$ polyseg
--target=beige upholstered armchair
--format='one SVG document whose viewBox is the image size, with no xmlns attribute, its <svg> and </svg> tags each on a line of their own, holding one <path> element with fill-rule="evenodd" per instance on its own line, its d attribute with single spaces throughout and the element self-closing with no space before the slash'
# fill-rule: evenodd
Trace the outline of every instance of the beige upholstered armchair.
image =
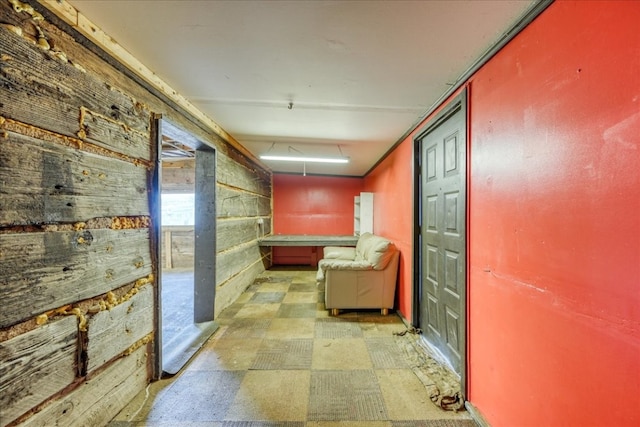
<svg viewBox="0 0 640 427">
<path fill-rule="evenodd" d="M 355 248 L 351 247 L 324 247 L 323 258 L 318 265 L 317 280 L 320 286 L 324 285 L 325 293 L 325 307 L 331 310 L 332 315 L 338 315 L 340 309 L 368 308 L 380 308 L 383 315 L 388 314 L 388 310 L 394 306 L 395 292 L 397 277 L 399 252 L 394 244 L 385 238 L 368 233 L 363 233 L 360 237 Z"/>
</svg>

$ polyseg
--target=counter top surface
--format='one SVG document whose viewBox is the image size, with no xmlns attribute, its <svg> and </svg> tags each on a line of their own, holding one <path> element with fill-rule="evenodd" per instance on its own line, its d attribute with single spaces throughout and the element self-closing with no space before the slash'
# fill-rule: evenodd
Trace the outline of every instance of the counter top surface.
<svg viewBox="0 0 640 427">
<path fill-rule="evenodd" d="M 262 246 L 326 246 L 330 245 L 345 246 L 356 246 L 358 240 L 358 236 L 348 235 L 291 235 L 277 234 L 275 235 L 269 235 L 258 239 L 259 245 Z"/>
</svg>

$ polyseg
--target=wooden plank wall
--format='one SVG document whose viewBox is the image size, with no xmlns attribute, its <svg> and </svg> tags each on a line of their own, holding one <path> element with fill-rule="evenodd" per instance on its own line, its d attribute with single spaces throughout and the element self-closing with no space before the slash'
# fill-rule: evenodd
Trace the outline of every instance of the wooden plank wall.
<svg viewBox="0 0 640 427">
<path fill-rule="evenodd" d="M 162 226 L 162 256 L 161 254 L 163 268 L 168 269 L 188 269 L 193 270 L 195 265 L 194 256 L 195 243 L 194 226 Z"/>
<path fill-rule="evenodd" d="M 0 420 L 13 420 L 41 402 L 42 396 L 53 395 L 66 387 L 74 381 L 76 376 L 76 345 L 78 338 L 78 331 L 76 319 L 72 317 L 66 317 L 54 321 L 2 343 L 2 356 L 10 356 L 11 360 L 4 360 L 0 369 L 0 376 L 2 380 L 0 387 Z M 45 342 L 46 346 L 41 345 Z"/>
<path fill-rule="evenodd" d="M 163 223 L 162 230 L 162 264 L 165 269 L 177 269 L 194 268 L 194 247 L 195 245 L 194 226 L 169 226 Z M 162 161 L 162 193 L 167 194 L 189 194 L 195 192 L 195 162 L 193 158 L 189 158 L 181 160 Z"/>
<path fill-rule="evenodd" d="M 271 233 L 271 180 L 266 187 L 264 179 L 255 175 L 254 170 L 244 165 L 223 157 L 218 162 L 216 206 L 218 220 L 216 229 L 217 245 L 216 279 L 217 285 L 215 311 L 216 315 L 239 296 L 238 290 L 243 288 L 249 277 L 251 281 L 270 263 L 270 251 L 262 251 L 256 240 L 263 235 Z"/>
<path fill-rule="evenodd" d="M 257 248 L 257 235 L 271 231 L 271 174 L 233 148 L 203 123 L 95 47 L 38 2 L 0 1 L 0 302 L 0 425 L 104 425 L 149 382 L 154 364 L 156 276 L 159 266 L 155 253 L 149 195 L 156 190 L 150 186 L 154 166 L 153 117 L 157 113 L 217 151 L 218 267 L 216 313 L 228 305 L 264 270 L 265 255 Z"/>
<path fill-rule="evenodd" d="M 162 161 L 162 192 L 175 194 L 194 193 L 195 189 L 195 161 L 192 159 L 187 159 L 180 161 Z"/>
<path fill-rule="evenodd" d="M 262 249 L 257 244 L 258 238 L 271 233 L 271 186 L 262 175 L 256 176 L 255 169 L 237 161 L 232 156 L 218 155 L 216 179 L 217 183 L 216 206 L 217 213 L 216 238 L 217 247 L 216 278 L 217 289 L 215 313 L 217 314 L 233 302 L 246 287 L 246 282 L 252 280 L 270 264 L 271 251 Z M 194 160 L 185 160 L 178 162 L 167 162 L 162 168 L 162 183 L 163 191 L 169 193 L 189 193 L 194 191 Z M 173 232 L 172 248 L 173 260 L 182 261 L 177 263 L 172 262 L 172 267 L 179 268 L 189 262 L 187 258 L 181 259 L 180 254 L 186 254 L 189 240 Z"/>
</svg>

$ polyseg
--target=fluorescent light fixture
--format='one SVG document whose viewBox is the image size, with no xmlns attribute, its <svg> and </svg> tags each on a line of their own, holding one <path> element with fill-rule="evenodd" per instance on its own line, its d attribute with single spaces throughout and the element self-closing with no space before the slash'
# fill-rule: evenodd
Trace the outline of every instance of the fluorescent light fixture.
<svg viewBox="0 0 640 427">
<path fill-rule="evenodd" d="M 264 160 L 283 161 L 299 162 L 310 163 L 348 163 L 350 159 L 343 157 L 313 157 L 293 156 L 271 155 L 261 155 L 260 159 Z"/>
</svg>

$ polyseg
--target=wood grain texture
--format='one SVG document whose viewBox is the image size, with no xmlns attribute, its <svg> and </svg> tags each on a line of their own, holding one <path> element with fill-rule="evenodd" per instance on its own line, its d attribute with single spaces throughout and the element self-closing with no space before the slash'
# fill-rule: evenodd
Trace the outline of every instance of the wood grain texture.
<svg viewBox="0 0 640 427">
<path fill-rule="evenodd" d="M 226 187 L 218 186 L 216 196 L 217 218 L 247 217 L 265 217 L 271 215 L 271 202 L 270 198 L 253 193 Z"/>
<path fill-rule="evenodd" d="M 4 306 L 12 309 L 0 311 L 0 327 L 8 326 L 38 314 L 78 301 L 97 296 L 151 274 L 151 263 L 148 229 L 114 230 L 93 230 L 0 234 L 0 299 Z"/>
<path fill-rule="evenodd" d="M 222 216 L 242 222 L 221 233 L 227 239 L 223 252 L 237 255 L 254 242 L 256 218 L 270 219 L 271 176 L 269 170 L 204 115 L 173 98 L 170 91 L 154 89 L 69 28 L 48 14 L 47 21 L 38 23 L 53 48 L 46 52 L 27 39 L 38 33 L 27 13 L 14 13 L 8 0 L 0 1 L 0 22 L 21 26 L 26 36 L 19 36 L 0 27 L 0 117 L 7 119 L 0 128 L 0 230 L 0 269 L 0 327 L 20 334 L 22 322 L 33 324 L 34 315 L 105 294 L 151 273 L 150 238 L 148 229 L 110 230 L 108 223 L 93 224 L 112 217 L 150 216 L 148 174 L 153 171 L 154 143 L 151 139 L 151 111 L 181 128 L 177 135 L 215 148 L 219 158 L 216 171 L 218 193 L 232 197 L 224 203 Z M 60 393 L 44 397 L 45 403 L 27 401 L 16 413 L 39 410 L 21 425 L 103 426 L 147 384 L 150 346 L 143 346 L 132 355 L 118 358 L 125 346 L 149 328 L 155 317 L 140 293 L 131 300 L 135 306 L 119 305 L 109 311 L 87 316 L 90 324 L 80 340 L 83 354 L 82 373 L 89 367 L 89 377 L 75 380 Z M 224 276 L 216 309 L 228 306 L 264 268 L 259 249 L 252 245 L 247 254 L 232 260 L 222 257 L 222 263 L 229 266 L 228 277 Z M 93 32 L 92 24 L 72 11 L 67 2 L 52 0 L 47 3 L 71 18 L 72 25 L 80 31 Z M 32 344 L 43 351 L 42 361 L 57 357 L 56 345 L 50 346 L 51 334 L 42 333 Z M 85 222 L 93 225 L 77 231 L 33 231 L 70 229 L 72 223 Z M 76 317 L 64 318 L 77 334 Z M 51 52 L 54 48 L 65 54 L 69 61 L 62 60 Z M 10 360 L 1 357 L 0 369 L 11 367 Z M 53 383 L 41 386 L 43 394 L 49 393 Z M 27 0 L 45 14 L 39 2 Z M 27 339 L 28 332 L 15 338 Z M 97 29 L 100 37 L 107 37 Z"/>
<path fill-rule="evenodd" d="M 162 174 L 162 193 L 195 193 L 195 167 L 191 165 L 192 161 L 188 160 L 189 161 L 175 162 L 172 164 L 184 164 L 184 167 L 165 167 L 163 161 Z"/>
<path fill-rule="evenodd" d="M 124 154 L 133 158 L 150 160 L 150 112 L 143 105 L 113 86 L 98 79 L 92 74 L 80 70 L 68 62 L 52 59 L 48 51 L 44 51 L 20 36 L 0 26 L 0 50 L 9 60 L 0 60 L 0 115 L 26 123 L 35 124 L 42 128 L 69 136 L 79 136 L 111 150 Z"/>
<path fill-rule="evenodd" d="M 131 354 L 115 361 L 103 371 L 84 382 L 82 386 L 69 393 L 51 402 L 40 411 L 24 421 L 20 425 L 26 427 L 39 427 L 60 426 L 71 427 L 104 426 L 108 424 L 110 420 L 146 386 L 148 360 L 147 347 L 143 346 Z"/>
<path fill-rule="evenodd" d="M 228 278 L 216 287 L 215 316 L 217 317 L 223 309 L 227 307 L 237 300 L 237 299 L 247 288 L 247 283 L 251 283 L 255 278 L 257 276 L 265 270 L 265 260 L 261 258 L 248 265 L 241 271 L 234 276 Z"/>
<path fill-rule="evenodd" d="M 242 218 L 223 220 L 217 222 L 217 250 L 220 252 L 228 250 L 238 245 L 255 240 L 260 236 L 269 234 L 271 231 L 271 223 L 269 217 L 262 217 L 258 218 Z M 262 225 L 258 224 L 258 219 L 262 219 Z"/>
<path fill-rule="evenodd" d="M 125 151 L 120 148 L 120 152 L 124 151 L 131 157 L 147 159 L 150 158 L 149 150 L 150 142 L 150 135 L 148 127 L 141 131 L 130 127 L 121 121 L 122 115 L 118 106 L 113 105 L 109 117 L 103 115 L 81 106 L 81 115 L 80 128 L 84 131 L 87 140 L 100 142 L 109 141 L 117 141 L 120 146 L 126 147 Z"/>
<path fill-rule="evenodd" d="M 67 2 L 63 0 L 44 0 L 44 5 L 73 27 L 139 76 L 188 113 L 199 120 L 210 130 L 252 162 L 258 165 L 264 170 L 269 170 L 257 158 L 214 121 L 172 88 L 158 76 L 149 69 L 97 26 L 81 13 L 77 11 Z M 171 136 L 178 140 L 183 139 L 180 129 L 171 127 Z"/>
<path fill-rule="evenodd" d="M 261 171 L 238 162 L 229 156 L 219 153 L 218 152 L 217 161 L 216 179 L 218 183 L 230 187 L 243 189 L 248 192 L 255 193 L 267 197 L 271 197 L 271 180 L 270 175 L 266 175 Z"/>
<path fill-rule="evenodd" d="M 75 316 L 70 316 L 53 321 L 24 334 L 0 343 L 0 378 L 0 426 L 5 426 L 35 406 L 43 402 L 75 381 L 76 365 L 76 352 L 78 335 L 77 320 Z"/>
<path fill-rule="evenodd" d="M 98 217 L 149 215 L 147 193 L 147 169 L 128 162 L 84 152 L 68 147 L 42 141 L 36 138 L 6 131 L 6 138 L 0 139 L 0 193 L 3 199 L 0 209 L 0 225 L 17 225 L 59 222 L 76 222 Z"/>
<path fill-rule="evenodd" d="M 174 231 L 171 233 L 172 261 L 171 261 L 174 268 L 186 268 L 193 269 L 194 267 L 195 244 L 194 237 L 194 230 L 189 231 Z"/>
<path fill-rule="evenodd" d="M 101 311 L 89 318 L 87 325 L 87 372 L 89 373 L 122 353 L 128 348 L 148 334 L 153 331 L 154 301 L 153 286 L 147 285 L 139 289 L 138 293 L 134 295 L 128 300 L 108 310 Z"/>
<path fill-rule="evenodd" d="M 232 249 L 217 254 L 216 271 L 216 283 L 219 284 L 223 283 L 230 278 L 234 276 L 256 261 L 262 258 L 261 251 L 256 242 L 254 242 L 236 246 Z"/>
</svg>

